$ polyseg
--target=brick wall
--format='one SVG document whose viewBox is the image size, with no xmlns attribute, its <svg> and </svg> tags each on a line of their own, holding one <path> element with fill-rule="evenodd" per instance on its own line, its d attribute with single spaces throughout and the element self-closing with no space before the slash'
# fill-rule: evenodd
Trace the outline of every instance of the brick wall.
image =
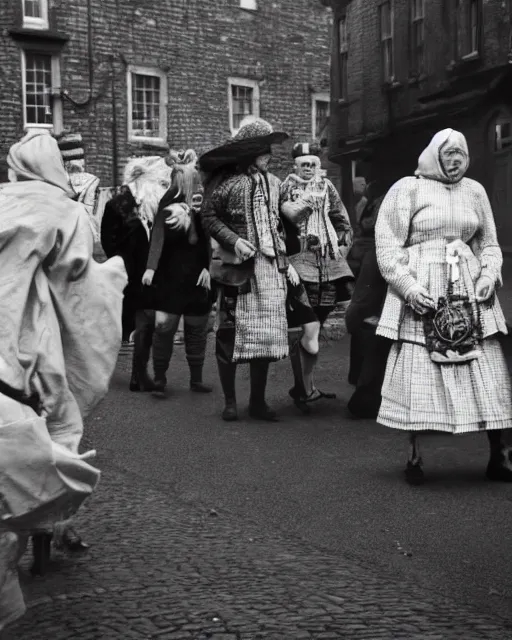
<svg viewBox="0 0 512 640">
<path fill-rule="evenodd" d="M 91 7 L 93 71 L 92 101 L 84 107 L 75 107 L 64 100 L 64 127 L 81 133 L 85 142 L 87 170 L 99 175 L 103 185 L 113 184 L 114 139 L 118 157 L 117 176 L 121 176 L 124 162 L 130 156 L 149 152 L 140 145 L 129 144 L 127 137 L 127 64 L 156 66 L 166 72 L 168 81 L 168 141 L 172 147 L 193 147 L 200 153 L 225 141 L 230 135 L 228 116 L 228 76 L 258 80 L 260 88 L 260 115 L 290 134 L 293 141 L 311 138 L 311 96 L 313 92 L 327 92 L 330 84 L 329 69 L 331 11 L 316 0 L 292 0 L 260 1 L 257 12 L 240 10 L 238 0 L 162 0 L 155 3 L 144 0 L 90 0 Z M 88 3 L 84 0 L 52 0 L 49 27 L 70 37 L 61 54 L 62 86 L 76 102 L 86 102 L 89 96 L 88 49 Z M 21 26 L 21 0 L 9 0 L 0 17 L 0 74 L 2 78 L 0 137 L 0 164 L 4 160 L 7 149 L 23 134 L 20 49 L 9 33 L 10 29 Z M 280 176 L 291 169 L 290 143 L 277 153 L 273 168 Z M 113 91 L 116 105 L 116 125 L 113 131 Z M 149 153 L 164 153 L 164 149 L 152 149 Z M 0 169 L 5 174 L 5 162 Z"/>
</svg>

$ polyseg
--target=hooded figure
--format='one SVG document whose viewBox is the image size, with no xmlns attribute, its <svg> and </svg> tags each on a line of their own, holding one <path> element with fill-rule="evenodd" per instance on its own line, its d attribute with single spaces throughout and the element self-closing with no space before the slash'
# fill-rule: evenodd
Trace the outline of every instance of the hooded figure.
<svg viewBox="0 0 512 640">
<path fill-rule="evenodd" d="M 388 360 L 378 421 L 383 425 L 409 431 L 411 447 L 406 472 L 407 481 L 414 484 L 423 483 L 424 477 L 418 445 L 418 433 L 428 431 L 456 434 L 486 431 L 489 437 L 491 453 L 486 475 L 493 480 L 512 480 L 511 450 L 507 443 L 512 425 L 512 412 L 509 377 L 505 360 L 497 336 L 507 332 L 504 316 L 494 291 L 501 285 L 502 254 L 498 242 L 490 203 L 484 188 L 475 181 L 464 177 L 469 165 L 468 147 L 464 135 L 450 128 L 437 133 L 420 157 L 415 177 L 403 178 L 390 189 L 380 208 L 376 226 L 376 247 L 378 264 L 389 288 L 376 333 L 394 341 Z"/>
<path fill-rule="evenodd" d="M 122 292 L 127 280 L 123 261 L 119 257 L 100 265 L 92 259 L 93 237 L 85 208 L 71 199 L 73 195 L 56 140 L 43 130 L 29 133 L 9 151 L 8 161 L 12 183 L 0 192 L 0 272 L 4 275 L 0 282 L 0 534 L 0 629 L 24 610 L 17 580 L 16 562 L 23 549 L 22 541 L 37 531 L 33 549 L 38 552 L 43 535 L 46 554 L 54 525 L 70 518 L 93 490 L 100 473 L 86 461 L 94 452 L 79 455 L 78 450 L 83 430 L 83 420 L 106 394 L 120 346 Z M 43 571 L 40 565 L 33 570 Z"/>
</svg>

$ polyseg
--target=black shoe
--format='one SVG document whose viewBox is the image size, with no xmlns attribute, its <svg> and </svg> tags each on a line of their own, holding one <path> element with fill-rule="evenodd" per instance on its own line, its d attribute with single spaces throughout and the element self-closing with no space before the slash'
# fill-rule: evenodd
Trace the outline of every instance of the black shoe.
<svg viewBox="0 0 512 640">
<path fill-rule="evenodd" d="M 486 471 L 486 476 L 489 480 L 493 481 L 502 482 L 512 482 L 512 471 L 506 467 L 501 464 L 491 460 L 488 465 Z"/>
<path fill-rule="evenodd" d="M 155 385 L 148 375 L 145 376 L 141 379 L 134 374 L 132 374 L 129 387 L 131 392 L 151 392 L 155 390 Z"/>
<path fill-rule="evenodd" d="M 278 422 L 279 419 L 275 411 L 272 410 L 265 404 L 258 406 L 249 406 L 249 416 L 254 419 L 270 422 Z"/>
<path fill-rule="evenodd" d="M 295 405 L 303 415 L 309 415 L 311 412 L 311 410 L 307 403 L 305 398 L 300 396 L 300 394 L 294 386 L 293 388 L 289 390 L 289 395 L 293 400 Z"/>
<path fill-rule="evenodd" d="M 161 380 L 155 379 L 154 386 L 152 393 L 153 397 L 161 399 L 165 399 L 167 396 L 167 384 L 165 380 Z"/>
<path fill-rule="evenodd" d="M 226 403 L 225 407 L 222 413 L 222 419 L 229 422 L 238 420 L 237 406 L 235 401 L 227 402 Z"/>
<path fill-rule="evenodd" d="M 405 474 L 406 482 L 411 485 L 415 486 L 419 486 L 424 484 L 425 478 L 423 470 L 421 466 L 421 462 L 413 463 L 410 461 L 408 461 L 407 466 L 405 470 Z"/>
<path fill-rule="evenodd" d="M 197 393 L 210 393 L 213 391 L 213 387 L 209 385 L 207 385 L 202 382 L 191 382 L 190 385 L 190 390 Z"/>
</svg>

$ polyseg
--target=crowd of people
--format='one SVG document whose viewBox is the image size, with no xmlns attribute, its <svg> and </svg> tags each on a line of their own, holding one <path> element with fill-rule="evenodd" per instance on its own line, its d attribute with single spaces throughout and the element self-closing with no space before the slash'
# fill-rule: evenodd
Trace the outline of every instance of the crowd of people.
<svg viewBox="0 0 512 640">
<path fill-rule="evenodd" d="M 91 463 L 95 451 L 79 453 L 84 419 L 107 392 L 123 337 L 133 335 L 134 348 L 130 389 L 166 399 L 176 333 L 182 318 L 190 391 L 209 394 L 214 387 L 203 376 L 210 317 L 215 308 L 215 357 L 224 398 L 223 421 L 237 421 L 236 365 L 250 364 L 249 416 L 274 423 L 279 416 L 267 403 L 267 381 L 270 364 L 289 356 L 293 383 L 288 394 L 300 412 L 309 413 L 314 402 L 337 397 L 314 384 L 321 328 L 339 302 L 347 302 L 346 325 L 351 338 L 349 381 L 355 388 L 347 408 L 357 418 L 376 418 L 380 424 L 407 432 L 410 447 L 404 476 L 409 484 L 423 484 L 425 477 L 419 447 L 419 434 L 486 432 L 491 447 L 486 477 L 500 481 L 512 481 L 512 403 L 506 362 L 497 336 L 508 331 L 496 293 L 501 283 L 502 258 L 488 196 L 481 184 L 465 177 L 470 157 L 464 135 L 449 128 L 438 133 L 420 156 L 416 173 L 393 184 L 369 183 L 355 233 L 336 188 L 322 170 L 318 145 L 297 141 L 292 148 L 293 169 L 283 182 L 268 170 L 273 147 L 289 138 L 264 120 L 251 117 L 227 143 L 198 157 L 192 149 L 127 162 L 121 189 L 106 203 L 100 229 L 94 225 L 90 196 L 98 181 L 84 170 L 68 139 L 58 141 L 46 131 L 30 132 L 8 152 L 9 182 L 0 188 L 0 330 L 4 336 L 0 345 L 0 630 L 23 613 L 25 607 L 17 576 L 17 565 L 32 538 L 35 573 L 43 573 L 51 542 L 72 551 L 88 548 L 72 525 L 73 515 L 96 486 L 100 473 Z M 107 260 L 101 264 L 93 258 L 94 241 L 100 241 Z"/>
</svg>

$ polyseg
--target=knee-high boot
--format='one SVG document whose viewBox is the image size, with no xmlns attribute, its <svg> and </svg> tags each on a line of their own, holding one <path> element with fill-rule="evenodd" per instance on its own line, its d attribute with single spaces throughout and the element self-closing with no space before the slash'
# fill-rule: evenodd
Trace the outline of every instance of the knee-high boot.
<svg viewBox="0 0 512 640">
<path fill-rule="evenodd" d="M 149 361 L 153 337 L 154 327 L 150 319 L 146 318 L 143 326 L 137 327 L 134 338 L 134 348 L 132 362 L 132 372 L 130 384 L 130 391 L 136 391 L 149 392 L 154 390 L 155 386 L 149 375 L 147 370 Z"/>
<path fill-rule="evenodd" d="M 250 362 L 250 382 L 251 386 L 249 410 L 249 415 L 256 419 L 272 422 L 279 421 L 276 413 L 269 408 L 266 402 L 265 397 L 269 367 L 269 361 L 263 360 L 255 360 Z"/>
<path fill-rule="evenodd" d="M 234 421 L 238 419 L 238 415 L 236 397 L 236 371 L 237 365 L 232 362 L 232 357 L 234 341 L 234 330 L 222 329 L 218 329 L 216 336 L 216 357 L 220 381 L 225 399 L 225 407 L 222 413 L 223 420 L 228 421 Z"/>
<path fill-rule="evenodd" d="M 487 432 L 490 448 L 490 457 L 486 472 L 487 478 L 494 481 L 512 482 L 512 434 L 502 430 L 489 430 Z"/>
</svg>

